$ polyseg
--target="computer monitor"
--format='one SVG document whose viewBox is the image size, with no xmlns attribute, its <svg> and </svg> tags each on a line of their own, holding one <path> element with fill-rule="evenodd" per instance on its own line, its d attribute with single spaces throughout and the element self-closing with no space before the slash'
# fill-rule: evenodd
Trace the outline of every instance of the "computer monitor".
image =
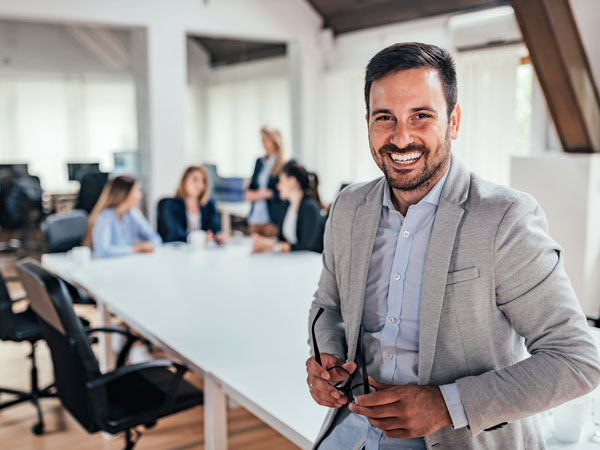
<svg viewBox="0 0 600 450">
<path fill-rule="evenodd" d="M 0 178 L 9 175 L 13 176 L 22 175 L 29 175 L 28 168 L 28 163 L 8 163 L 6 164 L 0 164 Z"/>
<path fill-rule="evenodd" d="M 100 171 L 99 163 L 67 163 L 68 175 L 68 179 L 71 181 L 77 181 L 81 182 L 82 177 L 89 173 L 99 173 Z"/>
</svg>

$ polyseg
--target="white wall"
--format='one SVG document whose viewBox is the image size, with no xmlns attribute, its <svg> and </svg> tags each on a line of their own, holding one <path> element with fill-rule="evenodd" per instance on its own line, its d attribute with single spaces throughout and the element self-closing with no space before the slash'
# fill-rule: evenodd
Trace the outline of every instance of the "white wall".
<svg viewBox="0 0 600 450">
<path fill-rule="evenodd" d="M 295 139 L 299 142 L 299 152 L 306 151 L 314 144 L 316 123 L 311 107 L 315 102 L 310 95 L 316 83 L 320 62 L 317 41 L 321 18 L 302 0 L 222 0 L 205 3 L 197 0 L 179 0 L 175 2 L 160 0 L 98 0 L 90 3 L 77 0 L 53 0 L 50 8 L 47 0 L 0 0 L 0 18 L 69 23 L 99 24 L 128 27 L 141 27 L 146 29 L 148 41 L 147 55 L 148 73 L 148 137 L 140 140 L 150 147 L 140 149 L 146 156 L 142 164 L 148 169 L 149 181 L 150 214 L 154 214 L 154 205 L 159 197 L 170 194 L 186 162 L 185 141 L 186 69 L 186 33 L 191 34 L 291 42 L 298 43 L 297 64 L 303 68 L 298 79 L 293 80 L 300 110 Z"/>
</svg>

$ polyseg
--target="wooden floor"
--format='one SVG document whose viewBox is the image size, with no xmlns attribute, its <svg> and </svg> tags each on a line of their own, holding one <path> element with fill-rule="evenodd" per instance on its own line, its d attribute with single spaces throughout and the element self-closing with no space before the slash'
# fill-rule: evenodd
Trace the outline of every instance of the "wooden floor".
<svg viewBox="0 0 600 450">
<path fill-rule="evenodd" d="M 0 411 L 0 448 L 4 449 L 111 450 L 123 449 L 122 437 L 104 436 L 100 433 L 90 435 L 63 409 L 57 399 L 41 399 L 45 425 L 45 435 L 36 437 L 29 429 L 37 420 L 34 406 L 26 403 Z M 142 437 L 135 449 L 142 450 L 149 449 L 172 450 L 204 449 L 203 407 L 199 407 L 160 420 L 156 426 L 149 430 L 141 429 Z M 230 450 L 291 450 L 299 448 L 247 411 L 240 407 L 228 410 L 228 444 Z M 30 350 L 29 344 L 0 342 L 0 386 L 8 388 L 27 390 L 29 383 L 29 361 L 27 357 Z M 39 342 L 36 352 L 40 381 L 40 386 L 45 386 L 52 381 L 52 372 L 51 361 L 48 349 L 44 342 Z M 14 258 L 2 255 L 0 259 L 0 269 L 4 275 L 13 275 Z M 95 320 L 95 312 L 90 306 L 78 307 L 78 312 L 89 320 Z M 13 298 L 18 298 L 23 291 L 17 283 L 11 283 L 9 287 Z M 200 385 L 202 380 L 192 375 L 189 380 Z M 7 401 L 10 397 L 5 394 L 0 394 L 0 402 Z"/>
</svg>

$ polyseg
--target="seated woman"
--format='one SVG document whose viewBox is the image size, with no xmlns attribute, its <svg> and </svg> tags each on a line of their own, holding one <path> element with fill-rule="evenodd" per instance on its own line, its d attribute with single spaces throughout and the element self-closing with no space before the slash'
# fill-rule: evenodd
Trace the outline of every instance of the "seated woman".
<svg viewBox="0 0 600 450">
<path fill-rule="evenodd" d="M 207 241 L 214 240 L 221 245 L 227 239 L 221 232 L 220 217 L 213 200 L 210 196 L 209 186 L 210 182 L 207 171 L 202 165 L 187 167 L 181 179 L 174 198 L 164 199 L 159 203 L 158 220 L 158 230 L 165 242 L 186 241 L 188 234 L 193 231 L 204 230 L 207 234 Z"/>
<path fill-rule="evenodd" d="M 280 198 L 277 186 L 279 172 L 284 164 L 284 149 L 282 136 L 279 130 L 266 126 L 261 129 L 261 136 L 265 155 L 257 159 L 252 177 L 248 188 L 245 194 L 245 200 L 252 203 L 251 211 L 247 219 L 250 232 L 266 236 L 276 236 L 278 232 L 277 225 L 281 221 L 283 203 Z"/>
<path fill-rule="evenodd" d="M 135 178 L 128 176 L 118 176 L 108 182 L 90 215 L 86 234 L 83 241 L 83 245 L 92 246 L 93 256 L 100 257 L 120 256 L 135 253 L 150 253 L 154 251 L 155 246 L 161 244 L 161 238 L 153 229 L 138 207 L 143 194 Z"/>
<path fill-rule="evenodd" d="M 260 252 L 271 251 L 278 252 L 285 252 L 303 250 L 322 252 L 323 248 L 323 236 L 325 219 L 321 214 L 322 207 L 318 193 L 318 179 L 314 173 L 309 173 L 306 169 L 296 162 L 290 162 L 283 167 L 280 173 L 278 187 L 281 198 L 288 201 L 285 207 L 283 216 L 279 225 L 279 234 L 277 239 L 265 237 L 257 234 L 253 234 L 253 252 Z"/>
</svg>

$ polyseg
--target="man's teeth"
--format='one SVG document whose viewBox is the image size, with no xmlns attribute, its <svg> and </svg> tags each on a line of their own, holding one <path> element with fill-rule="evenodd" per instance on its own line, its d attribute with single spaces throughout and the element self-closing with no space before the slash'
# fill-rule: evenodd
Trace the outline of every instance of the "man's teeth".
<svg viewBox="0 0 600 450">
<path fill-rule="evenodd" d="M 414 162 L 419 159 L 422 154 L 421 152 L 415 152 L 413 153 L 400 154 L 398 153 L 391 153 L 391 158 L 392 158 L 394 162 L 404 164 L 410 164 Z"/>
</svg>

